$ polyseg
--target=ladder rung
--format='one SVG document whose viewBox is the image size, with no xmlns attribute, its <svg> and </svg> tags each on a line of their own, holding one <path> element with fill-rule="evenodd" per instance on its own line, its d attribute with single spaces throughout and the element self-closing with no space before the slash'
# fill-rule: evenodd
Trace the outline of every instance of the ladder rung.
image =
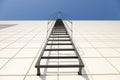
<svg viewBox="0 0 120 80">
<path fill-rule="evenodd" d="M 72 45 L 72 43 L 51 43 L 53 44 L 49 43 L 46 45 Z"/>
<path fill-rule="evenodd" d="M 79 57 L 76 56 L 60 56 L 58 57 L 54 56 L 50 56 L 48 57 L 40 57 L 43 59 L 75 59 Z"/>
<path fill-rule="evenodd" d="M 67 34 L 49 34 L 52 35 L 69 35 Z"/>
<path fill-rule="evenodd" d="M 58 32 L 67 32 L 64 30 L 65 31 L 62 30 L 55 30 L 51 33 Z"/>
<path fill-rule="evenodd" d="M 74 51 L 76 49 L 45 49 L 45 51 Z"/>
<path fill-rule="evenodd" d="M 62 28 L 55 28 L 52 30 L 56 31 L 61 30 L 59 31 L 64 30 L 66 31 L 66 29 Z"/>
<path fill-rule="evenodd" d="M 75 67 L 73 68 L 78 67 L 84 67 L 84 65 L 40 65 L 35 67 L 40 68 L 68 68 Z"/>
<path fill-rule="evenodd" d="M 58 28 L 52 30 L 55 31 L 66 31 L 66 29 L 62 28 L 56 29 Z"/>
<path fill-rule="evenodd" d="M 53 27 L 56 28 L 66 28 L 64 27 Z"/>
<path fill-rule="evenodd" d="M 50 37 L 69 37 L 69 35 L 63 34 L 64 35 L 58 34 L 54 35 L 50 35 Z"/>
<path fill-rule="evenodd" d="M 48 38 L 71 38 L 68 36 L 51 36 Z"/>
<path fill-rule="evenodd" d="M 55 29 L 64 29 L 65 31 L 65 28 L 52 28 Z"/>
<path fill-rule="evenodd" d="M 54 28 L 60 28 L 58 27 L 62 28 L 60 27 L 65 28 L 65 26 L 58 25 L 60 26 L 54 26 Z"/>
<path fill-rule="evenodd" d="M 68 33 L 66 32 L 51 32 L 54 33 Z"/>
<path fill-rule="evenodd" d="M 63 33 L 61 33 L 51 32 L 51 34 L 55 34 L 53 33 L 58 34 L 69 34 L 65 32 Z"/>
<path fill-rule="evenodd" d="M 53 29 L 52 32 L 68 32 L 64 29 Z"/>
<path fill-rule="evenodd" d="M 54 40 L 51 39 L 47 40 L 50 41 L 72 41 L 69 39 L 58 39 L 60 40 L 56 39 L 57 40 L 53 39 Z"/>
<path fill-rule="evenodd" d="M 62 30 L 66 31 L 66 29 L 62 28 L 55 28 L 52 30 L 56 31 L 60 31 Z"/>
</svg>

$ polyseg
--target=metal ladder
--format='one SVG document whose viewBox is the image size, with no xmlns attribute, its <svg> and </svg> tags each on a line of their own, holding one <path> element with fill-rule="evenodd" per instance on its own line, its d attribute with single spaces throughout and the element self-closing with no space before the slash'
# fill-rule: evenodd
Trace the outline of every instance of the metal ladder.
<svg viewBox="0 0 120 80">
<path fill-rule="evenodd" d="M 78 52 L 69 33 L 62 20 L 63 19 L 57 19 L 54 26 L 53 27 L 45 44 L 42 51 L 41 52 L 41 53 L 36 63 L 35 68 L 37 68 L 37 75 L 39 76 L 41 75 L 40 70 L 40 68 L 79 68 L 78 75 L 82 75 L 82 69 L 84 66 L 84 65 Z M 40 63 L 42 59 L 78 59 L 79 64 L 75 65 L 43 65 Z M 46 51 L 48 51 L 52 53 L 54 51 L 62 51 L 60 52 L 70 51 L 74 52 L 75 55 L 73 56 L 43 56 Z M 60 46 L 63 45 L 72 46 L 72 48 L 47 48 L 47 46 Z M 56 42 L 58 43 L 55 43 Z"/>
</svg>

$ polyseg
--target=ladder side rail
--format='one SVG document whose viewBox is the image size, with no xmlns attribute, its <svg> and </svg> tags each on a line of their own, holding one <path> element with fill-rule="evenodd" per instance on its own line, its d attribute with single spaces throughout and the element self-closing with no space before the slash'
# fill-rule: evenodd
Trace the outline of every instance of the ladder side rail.
<svg viewBox="0 0 120 80">
<path fill-rule="evenodd" d="M 47 44 L 47 43 L 49 39 L 47 37 L 46 43 L 45 41 L 45 46 L 44 46 L 38 59 L 35 66 L 36 67 L 40 65 L 41 57 L 43 56 L 45 48 L 46 48 Z M 51 29 L 50 33 L 53 31 Z M 54 25 L 52 28 L 53 30 Z M 50 34 L 48 35 L 50 36 Z"/>
<path fill-rule="evenodd" d="M 82 75 L 82 69 L 84 67 L 84 65 L 82 60 L 77 50 L 77 48 L 76 47 L 71 36 L 70 36 L 70 34 L 69 34 L 68 30 L 65 25 L 64 26 L 71 40 L 71 42 L 73 44 L 72 46 L 73 46 L 74 49 L 75 49 L 75 53 L 78 56 L 78 62 L 79 62 L 79 72 L 78 72 L 78 75 Z M 71 25 L 71 29 L 73 29 Z M 63 23 L 64 24 L 64 23 Z M 72 33 L 72 32 L 71 33 Z"/>
<path fill-rule="evenodd" d="M 41 57 L 42 57 L 44 53 L 44 49 L 45 49 L 47 45 L 46 45 L 48 41 L 48 39 L 47 39 L 41 52 L 40 56 L 39 56 L 37 61 L 35 65 L 36 68 L 39 67 L 41 59 Z"/>
<path fill-rule="evenodd" d="M 47 37 L 48 39 L 48 37 L 51 32 L 51 31 L 53 28 L 56 21 L 55 20 L 51 23 L 50 28 L 48 24 L 47 26 L 47 32 L 46 30 Z"/>
<path fill-rule="evenodd" d="M 73 37 L 73 24 L 71 22 L 70 25 L 72 27 L 68 27 L 70 26 L 66 23 L 68 22 L 63 21 L 64 25 L 64 27 L 65 25 L 67 29 L 69 29 L 68 33 L 69 31 L 69 34 L 72 34 L 70 35 L 72 39 Z"/>
<path fill-rule="evenodd" d="M 72 43 L 74 48 L 75 48 L 76 55 L 80 58 L 78 58 L 79 60 L 79 64 L 84 66 L 83 61 L 82 61 L 80 56 L 76 48 L 74 42 L 73 44 L 73 40 L 71 36 L 70 35 L 71 34 L 68 34 L 70 37 Z M 69 33 L 68 30 L 68 28 L 67 30 L 65 24 L 64 26 L 65 28 L 68 33 Z"/>
<path fill-rule="evenodd" d="M 73 36 L 73 23 L 71 18 L 64 13 L 62 11 L 61 14 L 63 21 L 64 25 L 68 26 L 66 27 L 72 32 L 68 32 L 71 33 L 71 39 Z M 68 24 L 69 22 L 71 27 L 71 29 L 68 25 Z M 67 22 L 68 22 L 68 23 L 67 23 Z"/>
<path fill-rule="evenodd" d="M 35 68 L 37 68 L 37 75 L 41 75 L 40 68 L 40 62 L 44 53 L 44 51 L 46 47 L 49 40 L 46 36 L 47 39 L 43 48 L 39 57 L 38 58 L 38 59 L 35 65 Z M 52 31 L 53 30 L 50 31 L 51 33 Z M 53 27 L 51 28 L 53 29 Z M 50 34 L 49 35 L 50 37 Z"/>
<path fill-rule="evenodd" d="M 49 17 L 47 25 L 47 29 L 46 34 L 47 32 L 47 36 L 48 38 L 49 31 L 53 28 L 51 26 L 55 27 L 54 26 L 54 25 L 56 21 L 58 13 L 57 12 L 55 13 Z M 50 25 L 50 28 L 49 26 Z"/>
</svg>

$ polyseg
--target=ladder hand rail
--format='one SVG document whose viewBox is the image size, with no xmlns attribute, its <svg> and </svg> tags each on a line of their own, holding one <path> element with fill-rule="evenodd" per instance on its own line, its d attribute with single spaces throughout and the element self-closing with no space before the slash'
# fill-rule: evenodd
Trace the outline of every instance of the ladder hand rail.
<svg viewBox="0 0 120 80">
<path fill-rule="evenodd" d="M 49 19 L 48 19 L 49 21 L 48 21 L 48 25 L 47 26 L 52 22 L 53 22 L 53 20 L 55 20 L 58 19 L 60 17 L 59 15 L 61 15 L 61 17 L 63 20 L 65 20 L 71 24 L 71 30 L 70 27 L 68 27 L 68 24 L 66 23 L 67 26 L 69 30 L 71 31 L 71 34 L 72 34 L 73 30 L 72 30 L 72 25 L 74 24 L 72 22 L 70 17 L 66 16 L 66 14 L 60 11 L 59 12 L 56 12 L 49 17 Z M 51 29 L 51 27 L 49 29 L 47 29 L 47 32 L 49 32 L 50 29 Z M 52 25 L 51 25 L 52 26 Z"/>
<path fill-rule="evenodd" d="M 62 19 L 68 21 L 66 22 L 72 23 L 71 19 L 72 21 L 72 19 L 65 14 L 66 13 L 60 12 L 62 16 Z"/>
<path fill-rule="evenodd" d="M 47 28 L 47 32 L 49 32 L 49 30 L 53 27 L 52 25 L 53 25 L 54 21 L 52 22 L 52 24 L 50 25 L 50 28 Z M 47 27 L 48 27 L 48 24 Z M 52 27 L 51 27 L 52 26 Z"/>
<path fill-rule="evenodd" d="M 66 14 L 62 12 L 61 12 L 63 20 L 65 20 L 63 22 L 67 25 L 65 26 L 69 28 L 68 29 L 72 32 L 72 24 L 73 26 L 72 19 L 70 17 L 66 16 Z M 71 28 L 68 26 L 67 22 L 69 22 L 71 24 Z"/>
<path fill-rule="evenodd" d="M 63 21 L 67 30 L 69 33 L 69 34 L 72 34 L 70 35 L 72 39 L 73 36 L 73 23 L 71 21 L 71 29 L 68 25 L 67 22 Z M 71 32 L 69 32 L 69 31 L 70 31 Z"/>
<path fill-rule="evenodd" d="M 69 27 L 68 26 L 68 25 L 65 21 L 64 23 L 66 24 L 66 28 L 67 26 L 69 30 L 71 31 L 73 30 Z M 71 25 L 74 25 L 72 23 L 71 21 Z"/>
<path fill-rule="evenodd" d="M 49 20 L 48 23 L 49 24 L 53 21 L 51 20 L 56 20 L 57 18 L 56 19 L 57 14 L 56 16 L 57 13 L 55 13 L 51 15 L 48 20 Z"/>
<path fill-rule="evenodd" d="M 48 20 L 47 27 L 47 34 L 49 31 L 52 27 L 51 27 L 53 23 L 56 19 L 57 14 L 55 13 L 51 15 Z M 50 28 L 48 28 L 48 27 L 51 22 Z"/>
</svg>

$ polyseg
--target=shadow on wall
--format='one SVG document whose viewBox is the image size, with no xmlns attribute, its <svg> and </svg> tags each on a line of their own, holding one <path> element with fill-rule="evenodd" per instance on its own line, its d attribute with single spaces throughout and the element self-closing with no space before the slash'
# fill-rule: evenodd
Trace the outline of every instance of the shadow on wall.
<svg viewBox="0 0 120 80">
<path fill-rule="evenodd" d="M 0 24 L 0 30 L 6 28 L 12 27 L 18 25 L 16 24 Z"/>
</svg>

